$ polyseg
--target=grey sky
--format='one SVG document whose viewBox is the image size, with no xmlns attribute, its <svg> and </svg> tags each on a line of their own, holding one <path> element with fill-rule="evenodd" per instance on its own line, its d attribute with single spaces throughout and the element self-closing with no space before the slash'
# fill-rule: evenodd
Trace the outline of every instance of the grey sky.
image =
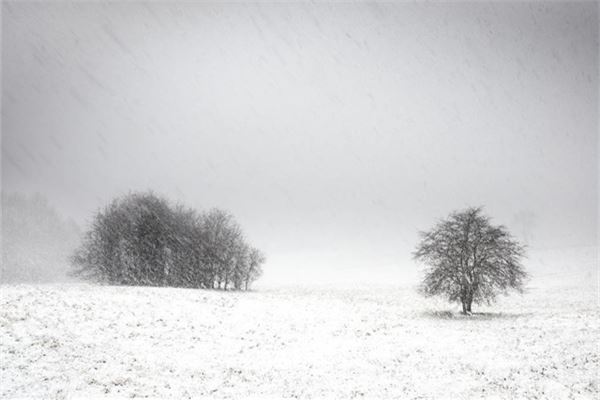
<svg viewBox="0 0 600 400">
<path fill-rule="evenodd" d="M 282 4 L 132 3 L 2 3 L 2 188 L 7 191 L 42 192 L 65 214 L 83 224 L 95 209 L 128 190 L 151 189 L 196 208 L 223 207 L 236 215 L 251 240 L 269 255 L 265 279 L 298 281 L 308 276 L 324 279 L 342 271 L 350 278 L 397 279 L 414 277 L 416 269 L 409 257 L 420 231 L 451 210 L 471 205 L 485 205 L 488 213 L 535 249 L 589 246 L 598 244 L 598 4 L 590 3 Z"/>
</svg>

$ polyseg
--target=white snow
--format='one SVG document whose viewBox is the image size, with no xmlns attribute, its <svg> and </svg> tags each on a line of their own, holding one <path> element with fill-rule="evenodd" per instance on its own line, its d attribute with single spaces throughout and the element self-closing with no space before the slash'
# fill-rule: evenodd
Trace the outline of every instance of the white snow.
<svg viewBox="0 0 600 400">
<path fill-rule="evenodd" d="M 1 285 L 0 328 L 0 381 L 2 398 L 120 398 L 141 397 L 164 398 L 355 398 L 452 399 L 477 398 L 597 399 L 599 395 L 599 313 L 596 287 L 531 289 L 525 294 L 504 298 L 492 307 L 476 308 L 480 313 L 467 318 L 457 314 L 457 308 L 441 301 L 422 299 L 412 288 L 318 289 L 267 289 L 244 293 L 165 288 L 92 286 L 94 285 Z"/>
</svg>

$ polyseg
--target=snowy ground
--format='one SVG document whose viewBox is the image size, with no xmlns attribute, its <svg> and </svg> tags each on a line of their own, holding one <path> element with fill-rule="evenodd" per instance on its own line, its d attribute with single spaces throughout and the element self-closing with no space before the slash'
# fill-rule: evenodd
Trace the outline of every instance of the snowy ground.
<svg viewBox="0 0 600 400">
<path fill-rule="evenodd" d="M 1 286 L 0 322 L 1 398 L 117 398 L 126 397 L 185 398 L 189 397 L 232 398 L 357 398 L 450 399 L 477 398 L 597 399 L 599 395 L 599 322 L 598 295 L 595 288 L 532 289 L 525 295 L 506 298 L 492 308 L 480 308 L 485 313 L 463 318 L 454 312 L 458 308 L 419 297 L 412 289 L 386 288 L 357 290 L 307 289 L 284 289 L 239 293 L 161 288 L 104 287 L 87 285 Z"/>
</svg>

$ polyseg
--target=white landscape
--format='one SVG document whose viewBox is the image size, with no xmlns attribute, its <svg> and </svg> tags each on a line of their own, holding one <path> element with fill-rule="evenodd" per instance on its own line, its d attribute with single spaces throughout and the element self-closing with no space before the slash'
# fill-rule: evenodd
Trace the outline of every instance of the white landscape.
<svg viewBox="0 0 600 400">
<path fill-rule="evenodd" d="M 1 0 L 0 71 L 0 400 L 103 399 L 201 399 L 600 400 L 599 162 L 600 1 L 424 1 L 346 1 L 76 0 L 42 1 Z"/>
<path fill-rule="evenodd" d="M 502 297 L 493 307 L 477 307 L 473 316 L 463 316 L 455 304 L 420 297 L 412 287 L 376 287 L 353 289 L 317 288 L 260 288 L 251 292 L 224 292 L 190 289 L 100 286 L 83 284 L 47 285 L 5 285 L 1 287 L 0 321 L 1 397 L 6 399 L 101 398 L 368 398 L 437 399 L 489 398 L 510 399 L 597 399 L 600 392 L 598 377 L 599 360 L 598 343 L 600 318 L 597 287 L 591 282 L 590 286 L 528 288 L 524 294 Z"/>
</svg>

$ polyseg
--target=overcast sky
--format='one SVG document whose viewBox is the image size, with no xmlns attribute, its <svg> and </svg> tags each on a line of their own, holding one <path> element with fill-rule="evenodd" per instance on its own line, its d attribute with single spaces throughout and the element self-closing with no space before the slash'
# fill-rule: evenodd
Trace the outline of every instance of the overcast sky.
<svg viewBox="0 0 600 400">
<path fill-rule="evenodd" d="M 339 272 L 349 280 L 398 280 L 415 278 L 417 269 L 410 257 L 418 234 L 452 210 L 482 204 L 497 223 L 503 223 L 534 250 L 589 247 L 598 243 L 598 3 L 573 3 L 285 4 L 117 3 L 2 3 L 2 186 L 4 191 L 41 192 L 65 215 L 85 226 L 93 212 L 115 196 L 129 191 L 150 189 L 199 209 L 218 206 L 234 213 L 251 241 L 268 254 L 265 280 L 292 282 L 309 278 L 326 281 Z"/>
</svg>

